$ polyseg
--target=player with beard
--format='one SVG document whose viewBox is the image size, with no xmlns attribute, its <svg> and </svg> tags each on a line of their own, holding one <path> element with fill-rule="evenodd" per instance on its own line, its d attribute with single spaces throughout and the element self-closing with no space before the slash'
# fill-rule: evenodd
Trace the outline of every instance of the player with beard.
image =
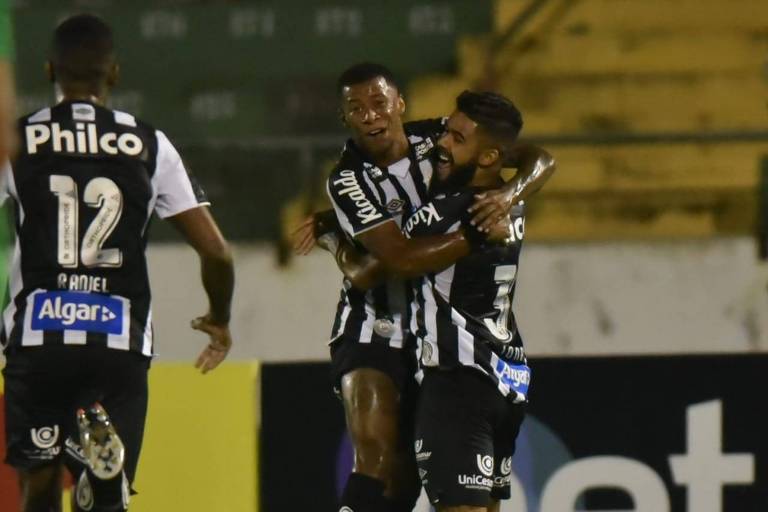
<svg viewBox="0 0 768 512">
<path fill-rule="evenodd" d="M 413 355 L 408 349 L 409 302 L 408 289 L 401 280 L 446 267 L 470 252 L 470 242 L 462 231 L 408 240 L 400 231 L 402 220 L 426 202 L 434 168 L 434 148 L 445 127 L 443 119 L 402 124 L 405 103 L 390 71 L 380 65 L 362 64 L 348 69 L 338 80 L 342 119 L 353 135 L 328 181 L 328 192 L 334 206 L 335 218 L 320 215 L 308 220 L 297 232 L 297 249 L 305 253 L 314 245 L 315 237 L 337 222 L 348 242 L 356 247 L 358 254 L 374 254 L 392 278 L 366 292 L 354 287 L 346 279 L 332 332 L 331 345 L 333 379 L 344 405 L 348 427 L 354 448 L 354 467 L 341 500 L 342 509 L 356 512 L 389 510 L 410 511 L 418 495 L 418 486 L 407 426 L 411 424 L 408 402 L 412 395 L 408 390 L 415 369 Z M 486 192 L 481 202 L 475 205 L 476 221 L 482 231 L 489 231 L 518 199 L 536 190 L 554 169 L 552 158 L 544 151 L 530 146 L 520 146 L 506 156 L 521 169 L 517 179 Z M 493 233 L 497 238 L 507 237 L 506 222 Z M 337 245 L 335 237 L 324 237 L 324 245 Z"/>
<path fill-rule="evenodd" d="M 431 502 L 442 512 L 494 512 L 499 510 L 500 500 L 510 498 L 511 463 L 516 437 L 524 416 L 522 405 L 526 402 L 530 375 L 520 334 L 511 309 L 524 230 L 524 204 L 518 204 L 509 212 L 510 237 L 504 245 L 476 244 L 470 254 L 436 272 L 430 272 L 414 282 L 414 314 L 412 328 L 418 340 L 421 390 L 417 412 L 415 450 L 422 480 Z M 466 91 L 457 100 L 457 108 L 447 122 L 446 133 L 439 139 L 437 175 L 432 187 L 433 199 L 410 216 L 404 224 L 405 235 L 416 239 L 465 230 L 468 234 L 473 230 L 467 210 L 476 193 L 500 187 L 502 163 L 513 145 L 522 126 L 521 114 L 507 98 L 491 93 L 474 93 Z M 371 255 L 360 255 L 352 245 L 342 241 L 338 250 L 342 270 L 354 286 L 364 288 L 373 285 L 386 276 L 386 268 Z"/>
</svg>

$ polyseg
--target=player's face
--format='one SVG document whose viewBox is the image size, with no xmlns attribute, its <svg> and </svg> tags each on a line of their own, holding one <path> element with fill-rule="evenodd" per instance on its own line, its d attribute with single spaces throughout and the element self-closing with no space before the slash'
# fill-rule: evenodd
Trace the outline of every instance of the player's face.
<svg viewBox="0 0 768 512">
<path fill-rule="evenodd" d="M 443 183 L 458 186 L 465 185 L 471 180 L 477 166 L 481 150 L 477 124 L 462 112 L 456 110 L 448 119 L 445 132 L 438 142 L 437 165 L 437 172 L 438 180 Z"/>
<path fill-rule="evenodd" d="M 395 87 L 390 84 L 382 77 L 377 77 L 368 81 L 344 87 L 342 91 L 342 116 L 344 124 L 352 131 L 354 139 L 363 150 L 371 154 L 380 154 L 387 151 L 395 144 L 396 134 L 402 131 L 402 117 L 405 107 L 404 102 Z"/>
</svg>

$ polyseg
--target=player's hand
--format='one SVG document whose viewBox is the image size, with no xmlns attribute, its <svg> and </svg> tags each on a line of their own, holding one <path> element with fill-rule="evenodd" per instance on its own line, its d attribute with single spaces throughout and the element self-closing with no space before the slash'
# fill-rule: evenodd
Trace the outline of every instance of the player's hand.
<svg viewBox="0 0 768 512">
<path fill-rule="evenodd" d="M 232 345 L 232 341 L 230 331 L 228 325 L 222 325 L 214 323 L 211 318 L 210 314 L 192 320 L 191 325 L 193 329 L 201 331 L 209 335 L 210 342 L 199 355 L 195 364 L 195 368 L 200 369 L 203 375 L 216 368 L 227 356 Z"/>
<path fill-rule="evenodd" d="M 300 255 L 307 255 L 316 244 L 315 228 L 316 222 L 315 214 L 308 217 L 301 223 L 297 229 L 292 232 L 293 246 L 295 252 Z"/>
<path fill-rule="evenodd" d="M 510 219 L 508 217 L 504 217 L 503 219 L 493 224 L 487 232 L 486 238 L 487 242 L 505 245 L 509 244 L 511 239 L 513 226 Z"/>
<path fill-rule="evenodd" d="M 473 216 L 471 224 L 477 228 L 479 232 L 489 233 L 493 226 L 506 217 L 507 217 L 514 203 L 515 195 L 506 190 L 493 190 L 475 196 L 475 202 L 468 210 Z"/>
</svg>

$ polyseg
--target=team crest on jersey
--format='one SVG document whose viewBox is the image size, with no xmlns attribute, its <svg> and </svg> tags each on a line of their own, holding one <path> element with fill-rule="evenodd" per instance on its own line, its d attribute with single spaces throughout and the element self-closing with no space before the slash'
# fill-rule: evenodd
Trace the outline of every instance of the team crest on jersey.
<svg viewBox="0 0 768 512">
<path fill-rule="evenodd" d="M 416 156 L 418 160 L 423 160 L 429 152 L 431 150 L 434 148 L 434 144 L 431 139 L 426 139 L 422 142 L 414 145 L 414 151 Z"/>
<path fill-rule="evenodd" d="M 124 299 L 107 295 L 83 292 L 63 291 L 36 292 L 32 297 L 31 320 L 31 330 L 44 331 L 48 330 L 52 331 L 71 330 L 120 335 L 124 332 L 124 324 L 127 318 Z"/>
</svg>

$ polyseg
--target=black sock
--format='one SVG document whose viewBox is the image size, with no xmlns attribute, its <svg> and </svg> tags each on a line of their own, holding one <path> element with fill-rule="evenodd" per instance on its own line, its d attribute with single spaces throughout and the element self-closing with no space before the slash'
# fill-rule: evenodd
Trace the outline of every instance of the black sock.
<svg viewBox="0 0 768 512">
<path fill-rule="evenodd" d="M 387 511 L 386 501 L 383 495 L 385 486 L 383 482 L 379 480 L 360 473 L 352 473 L 349 477 L 341 499 L 339 512 L 383 512 Z"/>
</svg>

